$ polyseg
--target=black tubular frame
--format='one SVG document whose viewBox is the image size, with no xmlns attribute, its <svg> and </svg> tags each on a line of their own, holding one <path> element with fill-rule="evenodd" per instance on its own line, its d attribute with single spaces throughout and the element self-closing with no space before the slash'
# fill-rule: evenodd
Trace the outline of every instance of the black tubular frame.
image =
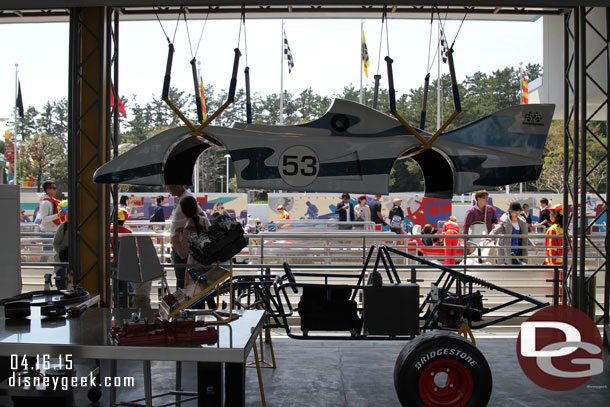
<svg viewBox="0 0 610 407">
<path fill-rule="evenodd" d="M 365 277 L 368 272 L 377 273 L 381 264 L 390 284 L 400 284 L 401 281 L 391 256 L 393 254 L 417 261 L 421 264 L 440 270 L 440 274 L 435 283 L 439 290 L 438 299 L 433 299 L 431 293 L 427 294 L 424 300 L 417 309 L 418 315 L 422 315 L 428 306 L 431 310 L 419 319 L 425 321 L 419 328 L 419 333 L 434 329 L 456 330 L 460 327 L 439 325 L 438 311 L 440 306 L 447 304 L 446 300 L 458 296 L 467 297 L 473 294 L 476 286 L 491 290 L 496 290 L 515 298 L 491 309 L 474 310 L 484 315 L 507 307 L 522 301 L 532 304 L 529 308 L 480 324 L 473 324 L 472 320 L 464 318 L 472 329 L 481 329 L 539 309 L 549 305 L 548 302 L 541 301 L 529 295 L 523 295 L 464 273 L 426 260 L 382 244 L 371 245 L 361 272 L 352 275 L 327 273 L 295 272 L 295 277 L 324 277 L 324 283 L 311 283 L 289 282 L 286 275 L 272 274 L 268 271 L 255 275 L 233 277 L 233 289 L 239 291 L 233 298 L 240 298 L 239 292 L 243 293 L 250 289 L 256 296 L 259 304 L 263 304 L 269 321 L 266 326 L 270 328 L 280 328 L 285 330 L 288 337 L 296 339 L 327 340 L 382 340 L 413 339 L 412 335 L 397 336 L 383 335 L 301 335 L 292 332 L 288 319 L 298 313 L 298 307 L 292 306 L 287 289 L 310 287 L 323 287 L 330 288 L 338 285 L 330 283 L 335 279 L 357 279 L 356 284 L 346 284 L 342 282 L 340 286 L 352 290 L 350 300 L 355 300 L 356 296 L 366 285 Z M 190 307 L 195 308 L 209 296 L 217 296 L 214 290 Z M 230 282 L 226 281 L 218 289 L 223 293 L 229 290 Z M 403 312 L 415 312 L 415 310 L 399 310 Z M 467 311 L 468 307 L 456 306 Z M 460 292 L 464 286 L 464 293 Z M 450 291 L 455 288 L 455 293 Z"/>
</svg>

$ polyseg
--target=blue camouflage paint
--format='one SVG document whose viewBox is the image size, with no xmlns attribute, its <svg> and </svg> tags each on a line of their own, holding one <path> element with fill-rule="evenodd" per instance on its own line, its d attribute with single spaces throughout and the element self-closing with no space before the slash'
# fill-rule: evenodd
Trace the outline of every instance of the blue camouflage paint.
<svg viewBox="0 0 610 407">
<path fill-rule="evenodd" d="M 510 117 L 494 116 L 490 116 L 472 123 L 464 127 L 445 133 L 441 136 L 443 140 L 450 140 L 476 146 L 482 146 L 494 148 L 525 148 L 531 150 L 543 150 L 547 136 L 546 134 L 533 134 L 511 133 L 507 130 L 514 124 L 514 119 Z"/>
</svg>

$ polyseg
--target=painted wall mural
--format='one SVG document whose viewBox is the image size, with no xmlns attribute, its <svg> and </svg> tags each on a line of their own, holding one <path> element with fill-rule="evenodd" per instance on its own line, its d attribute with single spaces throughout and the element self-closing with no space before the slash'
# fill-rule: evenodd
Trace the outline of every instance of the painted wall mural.
<svg viewBox="0 0 610 407">
<path fill-rule="evenodd" d="M 382 197 L 382 214 L 387 215 L 392 206 L 393 199 L 399 198 L 403 199 L 402 207 L 405 213 L 405 230 L 409 231 L 415 225 L 423 226 L 427 224 L 438 225 L 438 221 L 443 221 L 452 214 L 457 217 L 458 222 L 462 222 L 466 212 L 472 205 L 471 195 L 455 196 L 453 200 L 430 198 L 417 193 L 401 193 Z M 292 219 L 319 219 L 324 220 L 339 219 L 335 212 L 337 204 L 341 201 L 340 194 L 322 193 L 312 194 L 270 193 L 268 197 L 268 218 L 270 223 L 279 221 L 278 205 L 283 205 L 289 213 Z M 210 194 L 200 193 L 195 197 L 209 218 L 216 212 L 246 221 L 248 206 L 246 194 L 232 193 L 226 194 L 214 193 Z M 551 201 L 551 205 L 562 203 L 562 194 L 517 194 L 500 194 L 491 194 L 489 203 L 495 208 L 498 218 L 506 211 L 512 202 L 528 203 L 534 223 L 538 220 L 540 198 L 545 197 Z M 148 220 L 153 213 L 158 193 L 133 193 L 127 194 L 131 198 L 129 207 L 130 213 L 129 220 Z M 587 216 L 590 222 L 595 222 L 594 231 L 605 232 L 606 216 L 603 200 L 590 193 L 587 197 Z M 42 194 L 32 193 L 21 193 L 21 223 L 33 223 L 36 219 Z M 164 204 L 164 215 L 169 219 L 177 198 L 164 194 L 166 198 Z M 351 194 L 351 204 L 356 205 L 359 194 Z M 372 201 L 372 196 L 368 196 L 368 202 Z"/>
<path fill-rule="evenodd" d="M 195 195 L 198 202 L 210 219 L 213 213 L 225 214 L 232 217 L 245 220 L 247 217 L 247 194 L 213 194 L 199 193 Z M 130 196 L 130 200 L 128 209 L 130 213 L 128 220 L 148 221 L 153 213 L 156 203 L 156 198 L 160 195 L 166 196 L 163 206 L 166 220 L 170 219 L 172 211 L 176 204 L 176 198 L 166 193 L 162 194 L 156 193 L 131 193 L 122 195 Z M 39 202 L 43 195 L 34 193 L 30 193 L 21 195 L 21 223 L 31 223 L 36 220 L 36 216 L 39 210 Z"/>
</svg>

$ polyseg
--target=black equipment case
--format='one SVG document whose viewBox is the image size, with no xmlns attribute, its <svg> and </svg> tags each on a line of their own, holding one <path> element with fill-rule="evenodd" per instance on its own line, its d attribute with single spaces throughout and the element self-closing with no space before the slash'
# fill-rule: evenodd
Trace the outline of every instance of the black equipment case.
<svg viewBox="0 0 610 407">
<path fill-rule="evenodd" d="M 364 312 L 363 316 L 364 322 L 364 333 L 374 335 L 384 335 L 399 336 L 414 335 L 418 334 L 419 326 L 419 288 L 418 284 L 404 283 L 402 284 L 384 284 L 378 287 L 368 285 L 364 287 Z"/>
<path fill-rule="evenodd" d="M 362 326 L 362 322 L 357 313 L 357 305 L 354 300 L 350 300 L 351 292 L 350 287 L 337 285 L 324 287 L 314 286 L 303 286 L 303 292 L 298 307 L 298 311 L 301 321 L 301 330 L 305 333 L 308 331 L 341 331 L 346 330 L 355 333 L 359 333 Z"/>
</svg>

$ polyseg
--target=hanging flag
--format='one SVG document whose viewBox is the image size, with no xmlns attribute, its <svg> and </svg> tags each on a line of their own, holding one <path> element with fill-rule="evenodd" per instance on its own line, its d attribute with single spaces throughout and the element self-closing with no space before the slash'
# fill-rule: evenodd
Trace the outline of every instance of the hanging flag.
<svg viewBox="0 0 610 407">
<path fill-rule="evenodd" d="M 24 118 L 24 109 L 22 100 L 22 96 L 20 84 L 20 81 L 18 81 L 18 90 L 16 102 L 16 108 L 18 109 L 18 113 L 21 118 Z"/>
<path fill-rule="evenodd" d="M 291 71 L 294 66 L 293 58 L 292 55 L 288 42 L 285 31 L 284 32 L 284 56 L 286 60 L 287 60 L 289 73 L 291 73 Z"/>
<path fill-rule="evenodd" d="M 528 84 L 524 76 L 522 79 L 522 104 L 528 104 Z"/>
<path fill-rule="evenodd" d="M 203 81 L 201 75 L 200 78 L 200 91 L 201 105 L 202 109 L 203 119 L 206 120 L 207 116 L 206 103 L 205 98 Z"/>
<path fill-rule="evenodd" d="M 365 74 L 368 79 L 369 56 L 368 51 L 368 49 L 366 43 L 365 35 L 363 30 L 362 35 L 361 56 Z"/>
<path fill-rule="evenodd" d="M 126 110 L 122 101 L 120 97 L 118 99 L 118 112 L 125 117 L 126 117 Z M 115 91 L 111 90 L 110 101 L 110 103 L 111 109 L 114 105 L 114 92 Z"/>
</svg>

